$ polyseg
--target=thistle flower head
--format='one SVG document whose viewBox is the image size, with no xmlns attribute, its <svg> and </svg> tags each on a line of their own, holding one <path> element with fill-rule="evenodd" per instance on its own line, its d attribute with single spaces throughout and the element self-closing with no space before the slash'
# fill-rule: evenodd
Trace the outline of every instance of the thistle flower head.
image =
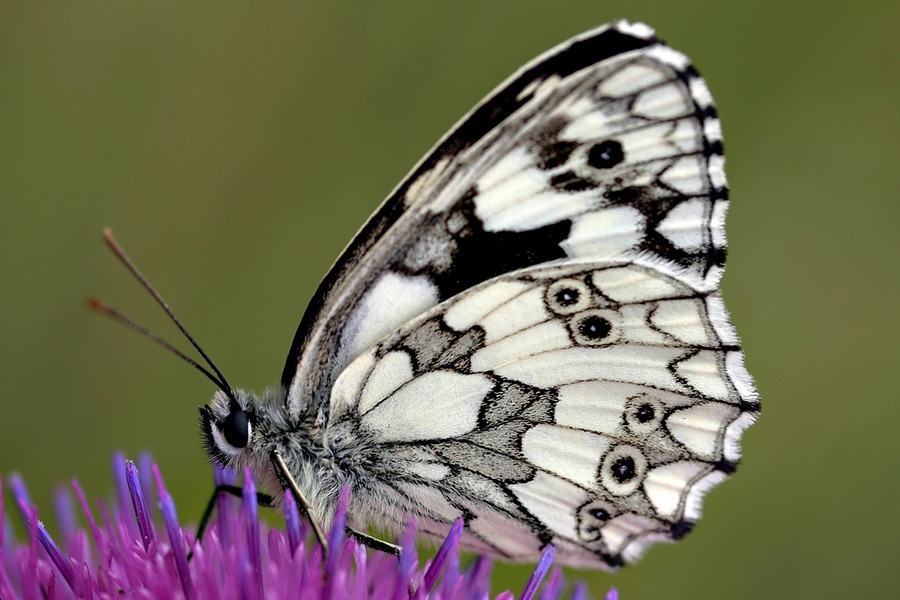
<svg viewBox="0 0 900 600">
<path fill-rule="evenodd" d="M 157 467 L 147 458 L 141 460 L 141 469 L 118 454 L 113 462 L 116 485 L 115 502 L 110 506 L 100 500 L 95 513 L 77 481 L 70 482 L 78 509 L 69 490 L 60 490 L 54 503 L 60 543 L 47 532 L 20 476 L 14 475 L 0 481 L 0 491 L 6 486 L 27 531 L 27 540 L 15 539 L 8 511 L 0 497 L 0 599 L 29 600 L 64 598 L 152 598 L 277 600 L 284 598 L 307 600 L 364 599 L 413 600 L 490 599 L 490 560 L 478 556 L 464 568 L 456 551 L 464 527 L 461 520 L 455 524 L 432 560 L 420 561 L 413 542 L 413 527 L 403 536 L 401 558 L 369 550 L 344 534 L 347 493 L 343 494 L 329 537 L 330 549 L 326 556 L 310 534 L 289 494 L 284 503 L 285 531 L 269 527 L 259 521 L 256 488 L 250 471 L 244 473 L 242 499 L 219 496 L 216 516 L 201 543 L 179 523 L 174 502 Z M 520 595 L 505 591 L 496 596 L 496 600 L 554 600 L 563 598 L 565 583 L 558 568 L 550 572 L 554 549 L 549 545 Z M 236 473 L 216 469 L 216 484 L 234 485 Z M 570 595 L 573 600 L 585 600 L 586 587 L 577 584 Z M 618 600 L 615 590 L 609 591 L 605 600 Z M 80 527 L 76 515 L 80 512 L 87 527 Z"/>
</svg>

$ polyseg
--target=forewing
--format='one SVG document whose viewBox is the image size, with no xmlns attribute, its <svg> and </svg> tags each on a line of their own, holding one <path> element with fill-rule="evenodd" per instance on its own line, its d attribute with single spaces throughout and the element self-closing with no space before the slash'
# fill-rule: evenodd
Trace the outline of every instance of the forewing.
<svg viewBox="0 0 900 600">
<path fill-rule="evenodd" d="M 760 407 L 733 330 L 717 291 L 658 260 L 572 261 L 505 274 L 456 296 L 407 324 L 356 359 L 337 380 L 332 397 L 332 420 L 361 441 L 352 461 L 363 468 L 354 488 L 352 513 L 395 529 L 415 518 L 423 529 L 440 535 L 459 517 L 465 518 L 468 546 L 512 560 L 535 561 L 546 543 L 555 545 L 560 560 L 571 565 L 615 567 L 634 560 L 651 542 L 677 539 L 690 530 L 699 515 L 702 495 L 736 468 L 741 433 L 754 421 Z"/>
<path fill-rule="evenodd" d="M 719 122 L 705 84 L 684 56 L 658 41 L 648 26 L 621 22 L 579 36 L 526 65 L 466 116 L 405 179 L 349 245 L 319 288 L 298 330 L 282 376 L 291 409 L 327 412 L 331 388 L 338 374 L 356 357 L 399 326 L 453 296 L 504 273 L 554 261 L 645 257 L 676 271 L 688 283 L 715 288 L 725 258 L 724 217 L 727 204 Z"/>
</svg>

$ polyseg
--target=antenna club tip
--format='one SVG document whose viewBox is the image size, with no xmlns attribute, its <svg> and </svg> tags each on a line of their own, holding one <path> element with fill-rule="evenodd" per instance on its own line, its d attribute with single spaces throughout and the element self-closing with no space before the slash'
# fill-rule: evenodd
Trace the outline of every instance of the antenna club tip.
<svg viewBox="0 0 900 600">
<path fill-rule="evenodd" d="M 92 297 L 87 300 L 87 306 L 90 310 L 100 312 L 106 310 L 107 306 L 102 301 L 97 298 Z"/>
</svg>

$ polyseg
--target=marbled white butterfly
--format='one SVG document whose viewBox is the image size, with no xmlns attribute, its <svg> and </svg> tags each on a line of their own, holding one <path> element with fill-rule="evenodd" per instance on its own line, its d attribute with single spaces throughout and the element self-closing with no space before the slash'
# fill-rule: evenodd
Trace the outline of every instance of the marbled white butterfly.
<svg viewBox="0 0 900 600">
<path fill-rule="evenodd" d="M 555 545 L 558 560 L 571 565 L 613 568 L 635 560 L 651 542 L 679 539 L 698 519 L 703 495 L 736 468 L 741 434 L 757 417 L 760 405 L 718 288 L 726 254 L 724 222 L 728 201 L 720 125 L 708 88 L 686 57 L 658 40 L 649 26 L 621 21 L 580 35 L 528 63 L 467 114 L 410 173 L 358 233 L 320 285 L 299 326 L 279 385 L 258 395 L 231 388 L 218 370 L 204 371 L 221 389 L 200 413 L 206 448 L 214 463 L 250 469 L 273 490 L 290 490 L 320 532 L 329 526 L 342 487 L 348 487 L 350 524 L 398 531 L 413 519 L 421 531 L 442 537 L 459 517 L 465 520 L 464 544 L 470 549 L 516 561 L 536 561 L 547 544 Z"/>
</svg>

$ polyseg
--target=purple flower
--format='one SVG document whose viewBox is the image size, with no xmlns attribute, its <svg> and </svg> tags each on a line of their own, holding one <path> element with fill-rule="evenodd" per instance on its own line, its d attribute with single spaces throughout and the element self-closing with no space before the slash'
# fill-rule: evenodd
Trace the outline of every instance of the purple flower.
<svg viewBox="0 0 900 600">
<path fill-rule="evenodd" d="M 95 515 L 76 480 L 71 483 L 78 506 L 77 511 L 68 490 L 58 491 L 55 506 L 62 544 L 55 542 L 44 526 L 21 478 L 14 474 L 5 481 L 27 531 L 27 540 L 16 540 L 0 492 L 0 597 L 4 600 L 35 600 L 63 598 L 183 598 L 188 600 L 208 598 L 266 600 L 272 599 L 333 600 L 349 598 L 417 600 L 486 599 L 490 597 L 490 560 L 478 556 L 466 567 L 461 567 L 457 547 L 464 528 L 461 520 L 455 524 L 433 559 L 420 562 L 413 543 L 414 531 L 411 527 L 402 538 L 402 558 L 368 550 L 344 534 L 346 491 L 343 495 L 329 537 L 330 551 L 324 561 L 322 550 L 304 525 L 291 497 L 284 502 L 285 531 L 269 528 L 257 518 L 256 489 L 249 471 L 244 473 L 243 500 L 222 497 L 217 503 L 217 514 L 201 543 L 178 522 L 174 502 L 157 467 L 142 459 L 141 470 L 118 454 L 114 460 L 116 503 L 111 507 L 100 501 Z M 555 600 L 563 598 L 565 583 L 558 568 L 550 572 L 554 549 L 548 546 L 519 598 L 523 600 Z M 215 482 L 233 484 L 236 474 L 216 469 Z M 573 600 L 585 600 L 586 588 L 579 583 L 570 594 Z M 499 600 L 511 600 L 517 597 L 507 590 L 495 597 Z M 75 514 L 81 511 L 87 529 L 79 527 Z M 617 592 L 611 589 L 605 600 L 617 600 Z M 156 499 L 157 515 L 150 500 Z"/>
</svg>

